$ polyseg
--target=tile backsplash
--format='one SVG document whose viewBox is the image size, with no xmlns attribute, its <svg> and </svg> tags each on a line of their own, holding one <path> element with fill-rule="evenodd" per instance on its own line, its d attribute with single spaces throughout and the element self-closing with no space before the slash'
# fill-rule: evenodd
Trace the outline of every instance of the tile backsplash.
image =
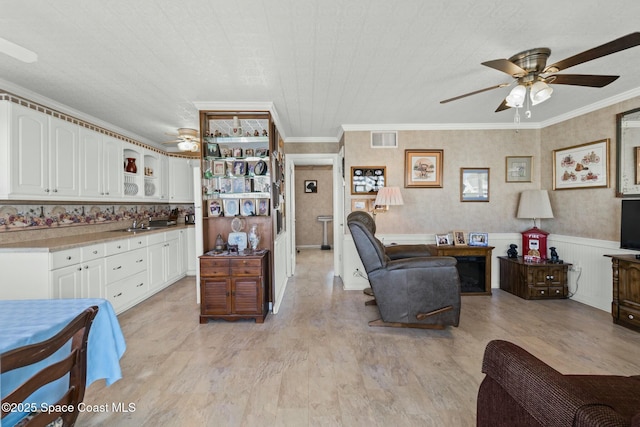
<svg viewBox="0 0 640 427">
<path fill-rule="evenodd" d="M 179 208 L 179 221 L 183 222 L 185 215 L 194 213 L 193 205 L 145 205 L 90 204 L 0 204 L 0 244 L 4 241 L 15 241 L 14 233 L 39 230 L 46 231 L 68 227 L 84 227 L 77 232 L 86 233 L 101 231 L 104 227 L 94 230 L 86 227 L 120 223 L 127 226 L 135 220 L 139 221 L 148 219 L 150 217 L 167 217 L 172 209 Z M 38 238 L 33 233 L 29 233 L 31 239 Z M 42 239 L 48 237 L 50 233 L 43 233 Z"/>
</svg>

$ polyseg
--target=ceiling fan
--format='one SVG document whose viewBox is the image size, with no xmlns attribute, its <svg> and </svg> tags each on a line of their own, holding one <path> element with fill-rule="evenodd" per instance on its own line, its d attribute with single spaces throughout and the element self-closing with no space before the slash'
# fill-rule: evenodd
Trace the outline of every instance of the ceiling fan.
<svg viewBox="0 0 640 427">
<path fill-rule="evenodd" d="M 185 151 L 196 152 L 200 151 L 199 142 L 199 134 L 197 130 L 188 128 L 178 128 L 178 134 L 171 134 L 167 133 L 167 135 L 172 136 L 177 138 L 171 141 L 163 142 L 163 144 L 176 144 L 180 151 Z"/>
<path fill-rule="evenodd" d="M 570 67 L 636 46 L 640 45 L 640 32 L 635 32 L 575 55 L 548 66 L 546 64 L 552 50 L 546 48 L 535 48 L 521 52 L 507 59 L 498 59 L 484 62 L 481 64 L 510 75 L 514 80 L 440 101 L 442 104 L 491 90 L 517 84 L 494 112 L 502 111 L 512 107 L 519 108 L 530 101 L 532 106 L 548 100 L 553 90 L 549 84 L 558 84 L 593 87 L 603 87 L 615 81 L 619 76 L 613 75 L 563 74 L 554 74 Z M 520 120 L 517 113 L 516 121 Z M 526 95 L 529 90 L 529 99 Z M 529 110 L 526 116 L 530 116 Z"/>
</svg>

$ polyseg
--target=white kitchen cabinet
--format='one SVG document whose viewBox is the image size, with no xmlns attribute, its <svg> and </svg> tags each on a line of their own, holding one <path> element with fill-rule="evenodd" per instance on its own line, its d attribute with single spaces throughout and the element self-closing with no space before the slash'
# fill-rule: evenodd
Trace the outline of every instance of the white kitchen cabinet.
<svg viewBox="0 0 640 427">
<path fill-rule="evenodd" d="M 80 128 L 80 196 L 113 200 L 121 197 L 123 192 L 122 177 L 123 154 L 121 141 L 87 128 Z"/>
<path fill-rule="evenodd" d="M 189 159 L 170 157 L 169 160 L 170 167 L 169 168 L 170 173 L 169 192 L 169 201 L 172 203 L 194 203 L 193 180 L 193 173 L 191 163 Z"/>
<path fill-rule="evenodd" d="M 179 270 L 181 263 L 179 257 L 180 257 L 178 232 L 164 232 L 163 240 L 154 244 L 150 244 L 147 248 L 149 287 L 151 291 L 157 291 L 174 282 L 185 274 Z"/>
<path fill-rule="evenodd" d="M 51 282 L 53 298 L 82 298 L 82 293 L 81 285 L 82 281 L 82 269 L 79 263 L 71 266 L 57 269 L 51 272 Z"/>
<path fill-rule="evenodd" d="M 169 157 L 165 156 L 162 156 L 160 162 L 161 173 L 160 182 L 160 199 L 168 201 L 170 196 L 170 166 Z"/>
<path fill-rule="evenodd" d="M 51 197 L 66 198 L 79 196 L 79 129 L 78 125 L 37 111 L 21 105 L 6 102 L 0 112 L 0 122 L 6 125 L 7 133 L 2 135 L 0 142 L 0 149 L 3 153 L 1 162 L 7 179 L 0 191 L 6 198 L 45 199 Z"/>
</svg>

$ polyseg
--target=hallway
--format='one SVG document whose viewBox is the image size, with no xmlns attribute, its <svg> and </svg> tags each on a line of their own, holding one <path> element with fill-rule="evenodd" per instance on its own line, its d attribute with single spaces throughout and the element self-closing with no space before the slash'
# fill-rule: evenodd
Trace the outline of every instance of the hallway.
<svg viewBox="0 0 640 427">
<path fill-rule="evenodd" d="M 121 361 L 124 378 L 107 388 L 102 381 L 89 386 L 84 401 L 91 406 L 116 403 L 135 404 L 135 412 L 81 413 L 77 426 L 369 426 L 475 426 L 476 393 L 483 376 L 480 369 L 485 344 L 492 339 L 507 339 L 521 345 L 562 372 L 637 374 L 640 368 L 636 355 L 640 353 L 640 334 L 612 324 L 610 314 L 569 300 L 527 301 L 495 289 L 493 296 L 463 296 L 460 327 L 441 331 L 368 327 L 367 321 L 377 318 L 377 308 L 363 305 L 368 298 L 359 291 L 343 291 L 340 279 L 332 276 L 333 252 L 310 249 L 298 253 L 296 275 L 290 280 L 278 315 L 269 315 L 262 325 L 251 321 L 198 323 L 199 306 L 195 304 L 194 277 L 186 278 L 118 317 L 129 346 Z"/>
</svg>

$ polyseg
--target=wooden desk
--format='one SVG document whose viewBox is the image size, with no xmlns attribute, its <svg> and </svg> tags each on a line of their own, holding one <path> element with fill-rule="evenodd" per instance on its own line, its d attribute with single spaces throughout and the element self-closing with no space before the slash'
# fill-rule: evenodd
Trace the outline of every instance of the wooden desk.
<svg viewBox="0 0 640 427">
<path fill-rule="evenodd" d="M 428 249 L 432 256 L 450 256 L 456 258 L 458 262 L 457 266 L 461 282 L 461 295 L 491 295 L 491 255 L 494 247 L 490 246 L 461 246 L 428 244 Z"/>
</svg>

